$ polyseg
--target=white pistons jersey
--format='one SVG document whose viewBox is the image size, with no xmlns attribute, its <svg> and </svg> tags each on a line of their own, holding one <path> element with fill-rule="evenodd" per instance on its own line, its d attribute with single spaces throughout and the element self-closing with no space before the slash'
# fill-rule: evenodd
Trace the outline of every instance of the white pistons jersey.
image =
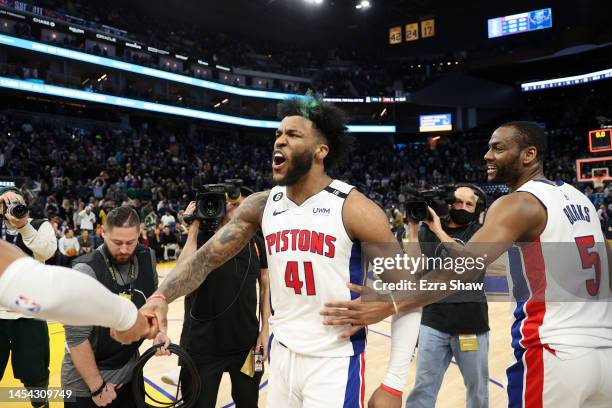
<svg viewBox="0 0 612 408">
<path fill-rule="evenodd" d="M 548 218 L 545 229 L 534 243 L 513 246 L 508 252 L 510 284 L 516 303 L 512 328 L 512 343 L 517 359 L 521 359 L 525 351 L 531 348 L 547 350 L 562 359 L 574 358 L 598 348 L 612 348 L 612 306 L 610 302 L 609 275 L 606 245 L 596 210 L 590 200 L 575 188 L 560 181 L 554 184 L 543 180 L 531 180 L 516 191 L 532 193 L 546 208 Z"/>
<path fill-rule="evenodd" d="M 361 250 L 359 242 L 353 242 L 345 229 L 342 216 L 344 201 L 354 187 L 335 179 L 330 185 L 298 206 L 287 197 L 286 187 L 278 186 L 271 189 L 263 214 L 262 229 L 266 244 L 270 281 L 270 291 L 272 315 L 269 321 L 273 337 L 292 351 L 301 354 L 319 357 L 347 357 L 362 353 L 365 347 L 365 330 L 361 330 L 350 339 L 339 340 L 338 336 L 348 327 L 323 325 L 324 317 L 320 315 L 325 302 L 351 300 L 359 295 L 347 289 L 347 282 L 363 284 L 363 273 L 361 267 Z"/>
</svg>

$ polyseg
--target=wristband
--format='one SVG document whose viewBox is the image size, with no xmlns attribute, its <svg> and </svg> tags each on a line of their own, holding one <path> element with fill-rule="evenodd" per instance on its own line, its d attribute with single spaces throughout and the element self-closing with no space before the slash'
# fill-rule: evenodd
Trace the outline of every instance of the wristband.
<svg viewBox="0 0 612 408">
<path fill-rule="evenodd" d="M 382 382 L 380 387 L 384 390 L 392 394 L 393 395 L 400 397 L 402 396 L 402 391 L 397 390 L 387 386 L 383 383 Z"/>
<path fill-rule="evenodd" d="M 161 299 L 165 302 L 167 303 L 167 300 L 164 294 L 160 292 L 157 292 L 150 296 L 147 300 L 147 302 L 152 299 L 157 298 Z"/>
<path fill-rule="evenodd" d="M 106 386 L 106 381 L 103 380 L 103 382 L 101 386 L 95 391 L 91 393 L 91 397 L 94 398 L 98 396 L 102 393 Z"/>
</svg>

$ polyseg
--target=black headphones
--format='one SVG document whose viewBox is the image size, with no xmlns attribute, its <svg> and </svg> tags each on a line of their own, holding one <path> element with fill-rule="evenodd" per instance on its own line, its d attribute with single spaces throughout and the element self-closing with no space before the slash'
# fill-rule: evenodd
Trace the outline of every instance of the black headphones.
<svg viewBox="0 0 612 408">
<path fill-rule="evenodd" d="M 462 187 L 467 187 L 473 190 L 478 198 L 476 205 L 475 213 L 478 214 L 482 213 L 486 209 L 487 205 L 487 197 L 486 193 L 483 189 L 476 185 L 468 183 L 459 183 L 454 185 L 455 189 Z"/>
</svg>

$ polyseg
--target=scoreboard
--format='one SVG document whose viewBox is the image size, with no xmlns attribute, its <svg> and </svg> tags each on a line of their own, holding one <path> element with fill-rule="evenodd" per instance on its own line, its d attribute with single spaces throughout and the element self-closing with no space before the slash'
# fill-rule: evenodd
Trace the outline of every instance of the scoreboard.
<svg viewBox="0 0 612 408">
<path fill-rule="evenodd" d="M 589 149 L 591 153 L 599 152 L 612 151 L 612 129 L 610 128 L 605 129 L 595 130 L 589 131 Z"/>
<path fill-rule="evenodd" d="M 552 11 L 550 8 L 546 8 L 517 14 L 513 15 L 495 18 L 488 20 L 488 38 L 495 38 L 503 36 L 538 30 L 550 28 L 552 27 Z"/>
</svg>

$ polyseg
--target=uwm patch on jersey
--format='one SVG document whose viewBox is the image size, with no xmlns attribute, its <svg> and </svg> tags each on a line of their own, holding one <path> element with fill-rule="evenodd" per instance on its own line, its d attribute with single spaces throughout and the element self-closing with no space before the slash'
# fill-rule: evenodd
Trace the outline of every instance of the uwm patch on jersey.
<svg viewBox="0 0 612 408">
<path fill-rule="evenodd" d="M 365 346 L 365 331 L 361 331 L 348 340 L 339 340 L 338 336 L 346 328 L 335 326 L 324 326 L 322 317 L 319 313 L 323 308 L 325 302 L 335 300 L 350 300 L 358 296 L 346 287 L 349 282 L 363 284 L 364 274 L 361 268 L 361 250 L 359 242 L 354 242 L 349 236 L 344 226 L 342 215 L 343 205 L 353 187 L 335 179 L 328 187 L 308 199 L 300 205 L 294 204 L 287 195 L 286 187 L 280 186 L 272 188 L 263 214 L 262 228 L 265 239 L 269 267 L 272 315 L 270 323 L 274 337 L 293 351 L 301 354 L 324 357 L 346 357 L 361 353 Z"/>
</svg>

